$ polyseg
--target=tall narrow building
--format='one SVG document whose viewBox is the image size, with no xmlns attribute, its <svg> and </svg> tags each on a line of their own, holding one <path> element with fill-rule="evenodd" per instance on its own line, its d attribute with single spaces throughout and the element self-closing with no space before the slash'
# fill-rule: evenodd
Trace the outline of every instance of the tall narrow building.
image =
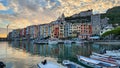
<svg viewBox="0 0 120 68">
<path fill-rule="evenodd" d="M 91 15 L 91 19 L 92 29 L 92 34 L 95 35 L 95 34 L 98 35 L 100 34 L 101 24 L 100 26 L 101 17 L 100 19 L 100 14 L 94 14 L 96 15 Z"/>
</svg>

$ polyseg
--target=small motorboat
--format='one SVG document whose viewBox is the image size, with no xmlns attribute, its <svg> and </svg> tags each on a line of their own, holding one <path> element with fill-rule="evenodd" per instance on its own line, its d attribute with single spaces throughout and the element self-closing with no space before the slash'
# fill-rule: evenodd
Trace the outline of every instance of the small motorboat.
<svg viewBox="0 0 120 68">
<path fill-rule="evenodd" d="M 38 64 L 37 63 L 38 68 L 67 68 L 63 66 L 56 63 L 50 62 L 49 60 L 49 62 L 46 60 L 44 60 L 44 61 Z"/>
<path fill-rule="evenodd" d="M 68 67 L 69 68 L 86 68 L 82 66 L 71 61 L 67 60 L 63 60 L 62 64 Z"/>
<path fill-rule="evenodd" d="M 55 38 L 51 39 L 49 39 L 48 42 L 48 44 L 58 44 L 58 42 L 59 40 Z"/>
<path fill-rule="evenodd" d="M 116 56 L 113 54 L 110 55 L 109 53 L 109 55 L 105 53 L 106 54 L 101 54 L 94 52 L 92 52 L 92 55 L 103 57 L 107 58 L 111 56 L 111 58 L 118 60 L 120 60 L 120 57 L 118 56 Z"/>
<path fill-rule="evenodd" d="M 70 64 L 70 61 L 68 60 L 63 60 L 62 64 L 65 65 Z"/>
<path fill-rule="evenodd" d="M 82 56 L 78 56 L 78 61 L 83 64 L 90 67 L 95 68 L 119 68 L 119 66 L 115 64 L 107 62 L 105 62 L 98 60 L 86 57 Z"/>
<path fill-rule="evenodd" d="M 106 57 L 106 56 L 94 55 L 94 54 L 89 57 L 91 58 L 105 62 L 107 62 L 119 65 L 120 67 L 120 60 L 117 60 L 111 57 L 112 56 Z"/>
</svg>

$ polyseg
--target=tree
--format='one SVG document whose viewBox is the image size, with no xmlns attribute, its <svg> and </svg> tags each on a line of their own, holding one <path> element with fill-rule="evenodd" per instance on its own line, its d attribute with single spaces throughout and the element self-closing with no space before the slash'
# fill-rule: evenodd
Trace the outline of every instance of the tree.
<svg viewBox="0 0 120 68">
<path fill-rule="evenodd" d="M 115 37 L 120 35 L 120 27 L 117 27 L 116 29 L 109 31 L 108 31 L 103 34 L 102 33 L 102 37 L 109 36 L 110 35 L 114 35 Z"/>
</svg>

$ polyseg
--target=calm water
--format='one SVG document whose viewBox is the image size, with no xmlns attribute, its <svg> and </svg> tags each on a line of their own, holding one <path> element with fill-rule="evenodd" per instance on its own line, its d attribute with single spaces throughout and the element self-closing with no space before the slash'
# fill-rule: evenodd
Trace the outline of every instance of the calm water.
<svg viewBox="0 0 120 68">
<path fill-rule="evenodd" d="M 6 64 L 7 64 L 6 68 L 36 68 L 36 64 L 44 60 L 45 59 L 50 60 L 48 61 L 56 62 L 57 64 L 57 60 L 62 60 L 66 59 L 77 58 L 76 55 L 81 55 L 89 57 L 91 55 L 92 51 L 97 52 L 101 51 L 104 47 L 105 48 L 109 50 L 120 49 L 120 45 L 104 45 L 92 44 L 88 43 L 84 44 L 60 44 L 56 45 L 40 44 L 42 45 L 37 44 L 33 44 L 33 42 L 29 42 L 25 41 L 15 42 L 15 41 L 13 42 L 0 42 L 0 61 L 2 61 Z"/>
</svg>

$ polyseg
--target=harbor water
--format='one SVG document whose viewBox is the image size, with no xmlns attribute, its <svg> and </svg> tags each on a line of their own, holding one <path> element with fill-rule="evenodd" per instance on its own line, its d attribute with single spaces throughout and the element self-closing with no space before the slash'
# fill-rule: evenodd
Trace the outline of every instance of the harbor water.
<svg viewBox="0 0 120 68">
<path fill-rule="evenodd" d="M 109 44 L 103 45 L 102 43 L 102 45 L 90 43 L 74 44 L 59 44 L 55 45 L 41 44 L 34 44 L 31 40 L 30 42 L 26 41 L 14 41 L 10 42 L 0 42 L 0 61 L 4 62 L 6 64 L 6 68 L 37 68 L 37 63 L 39 63 L 45 59 L 48 59 L 46 60 L 54 62 L 56 63 L 60 61 L 68 59 L 68 60 L 72 59 L 73 60 L 76 58 L 77 59 L 76 55 L 80 55 L 88 57 L 90 56 L 92 52 L 99 52 L 103 49 L 106 48 L 104 49 L 111 50 L 115 50 L 120 49 L 120 45 L 116 44 L 118 45 L 107 45 Z"/>
</svg>

